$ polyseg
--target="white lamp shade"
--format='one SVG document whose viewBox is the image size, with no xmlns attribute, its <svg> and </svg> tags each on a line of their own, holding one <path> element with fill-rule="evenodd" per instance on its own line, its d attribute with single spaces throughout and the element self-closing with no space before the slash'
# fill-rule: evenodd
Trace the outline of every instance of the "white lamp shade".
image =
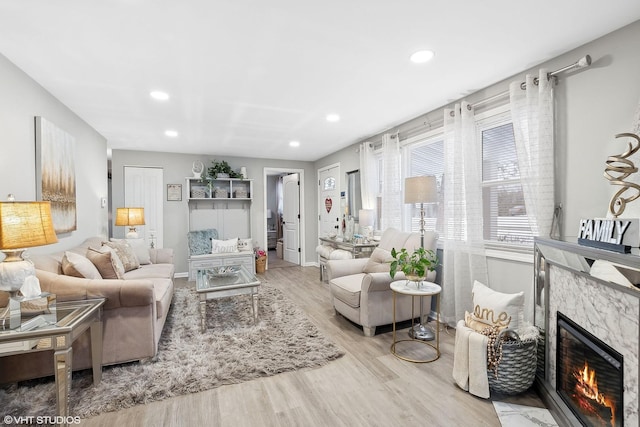
<svg viewBox="0 0 640 427">
<path fill-rule="evenodd" d="M 375 211 L 372 209 L 362 209 L 360 210 L 359 211 L 359 225 L 362 227 L 371 227 L 374 225 L 375 221 Z"/>
<path fill-rule="evenodd" d="M 419 176 L 417 177 L 410 177 L 405 179 L 405 203 L 409 204 L 418 203 L 434 203 L 438 201 L 437 186 L 436 180 L 434 176 Z"/>
<path fill-rule="evenodd" d="M 272 213 L 271 209 L 267 209 L 266 213 L 266 217 L 267 219 L 271 219 L 272 217 Z"/>
</svg>

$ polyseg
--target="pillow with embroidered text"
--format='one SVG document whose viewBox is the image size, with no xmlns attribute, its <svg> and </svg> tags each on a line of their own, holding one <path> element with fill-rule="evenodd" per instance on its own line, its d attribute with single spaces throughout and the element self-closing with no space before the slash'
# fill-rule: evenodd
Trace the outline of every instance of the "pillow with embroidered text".
<svg viewBox="0 0 640 427">
<path fill-rule="evenodd" d="M 505 327 L 517 330 L 524 325 L 524 292 L 520 292 L 512 294 L 498 292 L 475 280 L 472 291 L 473 309 L 473 317 L 477 320 L 491 325 L 495 325 L 501 328 Z"/>
<path fill-rule="evenodd" d="M 232 239 L 224 240 L 220 240 L 212 239 L 212 254 L 221 253 L 233 253 L 238 252 L 238 241 L 237 237 Z"/>
<path fill-rule="evenodd" d="M 243 252 L 252 252 L 253 250 L 253 244 L 252 239 L 248 238 L 249 239 L 238 239 L 238 251 Z"/>
</svg>

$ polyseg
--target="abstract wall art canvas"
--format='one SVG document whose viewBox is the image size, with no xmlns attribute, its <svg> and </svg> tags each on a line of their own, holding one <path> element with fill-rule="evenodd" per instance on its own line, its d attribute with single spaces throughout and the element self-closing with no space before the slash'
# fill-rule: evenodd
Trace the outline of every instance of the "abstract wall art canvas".
<svg viewBox="0 0 640 427">
<path fill-rule="evenodd" d="M 42 117 L 35 117 L 36 153 L 36 191 L 38 200 L 50 201 L 54 227 L 57 234 L 66 233 L 77 230 L 75 161 L 74 157 L 75 141 L 74 137 Z"/>
</svg>

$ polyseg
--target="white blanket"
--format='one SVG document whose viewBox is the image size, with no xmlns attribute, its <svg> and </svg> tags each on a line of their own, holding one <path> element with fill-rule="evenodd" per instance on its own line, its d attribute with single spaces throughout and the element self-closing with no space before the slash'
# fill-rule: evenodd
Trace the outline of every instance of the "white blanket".
<svg viewBox="0 0 640 427">
<path fill-rule="evenodd" d="M 463 319 L 457 323 L 455 343 L 453 371 L 453 377 L 458 386 L 476 396 L 483 398 L 489 398 L 490 394 L 487 373 L 487 336 L 478 333 L 467 327 Z"/>
</svg>

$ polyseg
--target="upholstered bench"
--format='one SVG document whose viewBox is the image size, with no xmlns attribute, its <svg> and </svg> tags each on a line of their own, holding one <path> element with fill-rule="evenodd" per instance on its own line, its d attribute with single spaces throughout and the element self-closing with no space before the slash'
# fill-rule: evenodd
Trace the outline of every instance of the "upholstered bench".
<svg viewBox="0 0 640 427">
<path fill-rule="evenodd" d="M 212 242 L 218 239 L 218 233 L 216 229 L 193 230 L 188 233 L 188 244 L 189 252 L 188 256 L 189 276 L 189 281 L 195 281 L 197 270 L 222 266 L 237 265 L 245 265 L 248 271 L 255 274 L 255 257 L 253 251 L 253 247 L 243 248 L 245 250 L 236 250 L 228 252 L 216 253 L 212 253 Z M 251 239 L 244 239 L 248 245 Z"/>
</svg>

